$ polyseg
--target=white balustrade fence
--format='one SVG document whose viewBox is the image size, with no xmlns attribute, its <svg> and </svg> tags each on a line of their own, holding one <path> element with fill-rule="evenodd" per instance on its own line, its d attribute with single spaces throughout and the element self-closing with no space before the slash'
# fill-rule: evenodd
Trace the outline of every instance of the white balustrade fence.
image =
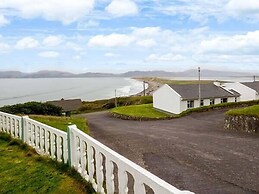
<svg viewBox="0 0 259 194">
<path fill-rule="evenodd" d="M 4 132 L 10 134 L 12 137 L 20 139 L 35 149 L 40 155 L 49 155 L 52 159 L 60 162 L 67 163 L 78 171 L 84 179 L 91 182 L 94 190 L 102 194 L 106 193 L 111 194 L 115 193 L 124 194 L 130 193 L 139 194 L 153 193 L 156 194 L 190 194 L 193 192 L 186 191 L 182 191 L 169 184 L 122 156 L 107 147 L 94 139 L 77 128 L 76 125 L 69 126 L 67 133 L 31 119 L 27 116 L 22 117 L 0 112 L 0 132 Z"/>
<path fill-rule="evenodd" d="M 13 137 L 15 138 L 22 139 L 22 117 L 6 113 L 0 112 L 0 132 L 4 132 L 9 134 Z"/>
<path fill-rule="evenodd" d="M 41 123 L 31 119 L 27 117 L 28 118 L 24 118 L 24 126 L 26 130 L 24 132 L 24 142 L 26 143 L 35 149 L 39 154 L 44 155 L 49 155 L 53 160 L 57 160 L 59 162 L 67 163 L 68 159 L 67 140 L 67 133 L 57 129 Z"/>
</svg>

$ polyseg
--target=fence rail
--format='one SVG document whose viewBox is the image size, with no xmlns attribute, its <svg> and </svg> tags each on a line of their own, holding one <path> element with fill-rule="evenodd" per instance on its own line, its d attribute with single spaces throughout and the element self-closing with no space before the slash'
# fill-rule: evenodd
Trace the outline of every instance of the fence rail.
<svg viewBox="0 0 259 194">
<path fill-rule="evenodd" d="M 63 163 L 67 163 L 78 171 L 84 179 L 91 182 L 94 189 L 98 192 L 104 194 L 111 194 L 115 193 L 124 194 L 130 193 L 139 194 L 153 193 L 156 194 L 190 194 L 193 192 L 187 191 L 182 191 L 171 185 L 117 153 L 81 131 L 76 125 L 69 126 L 67 133 L 57 129 L 31 119 L 27 116 L 22 117 L 0 112 L 0 132 L 4 132 L 10 134 L 12 137 L 20 139 L 35 149 L 40 155 L 47 155 L 53 159 Z"/>
</svg>

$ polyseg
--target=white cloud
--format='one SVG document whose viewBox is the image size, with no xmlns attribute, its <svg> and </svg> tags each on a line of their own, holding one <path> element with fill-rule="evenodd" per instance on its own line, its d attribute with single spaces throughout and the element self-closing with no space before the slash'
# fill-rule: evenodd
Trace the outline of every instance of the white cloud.
<svg viewBox="0 0 259 194">
<path fill-rule="evenodd" d="M 81 56 L 79 55 L 77 55 L 73 57 L 74 59 L 79 60 L 81 59 Z"/>
<path fill-rule="evenodd" d="M 135 43 L 139 46 L 146 47 L 147 48 L 152 47 L 156 45 L 156 41 L 152 39 L 146 39 L 138 41 Z"/>
<path fill-rule="evenodd" d="M 224 11 L 224 7 L 229 0 L 194 0 L 196 1 L 190 0 L 178 0 L 178 2 L 173 1 L 169 2 L 168 1 L 163 4 L 157 8 L 159 10 L 166 14 L 180 16 L 180 20 L 186 18 L 195 21 L 203 23 L 207 22 L 209 17 L 213 17 L 219 20 L 223 20 L 226 18 L 226 14 Z"/>
<path fill-rule="evenodd" d="M 51 21 L 60 21 L 65 24 L 69 24 L 73 22 L 77 21 L 87 15 L 93 9 L 95 0 L 39 0 L 0 0 L 0 9 L 14 13 L 18 16 L 29 19 L 41 17 L 42 18 Z"/>
<path fill-rule="evenodd" d="M 79 30 L 82 29 L 87 29 L 92 27 L 96 27 L 99 26 L 99 22 L 98 22 L 94 20 L 90 20 L 88 21 L 82 21 L 78 23 L 77 27 Z"/>
<path fill-rule="evenodd" d="M 255 20 L 259 18 L 259 1 L 257 0 L 230 0 L 226 6 L 225 7 L 226 11 L 230 13 L 229 14 L 235 17 L 240 17 L 244 16 L 248 17 L 253 20 L 255 19 Z"/>
<path fill-rule="evenodd" d="M 153 54 L 152 54 L 148 56 L 145 60 L 148 61 L 159 62 L 163 61 L 161 62 L 172 62 L 181 61 L 185 59 L 185 57 L 179 54 L 175 54 L 170 53 L 161 55 Z"/>
<path fill-rule="evenodd" d="M 133 40 L 135 39 L 130 36 L 123 34 L 112 34 L 108 35 L 98 35 L 91 38 L 88 43 L 89 46 L 96 46 L 111 47 L 128 46 L 131 42 L 135 41 Z"/>
<path fill-rule="evenodd" d="M 107 57 L 118 57 L 119 55 L 114 53 L 108 52 L 109 53 L 105 53 L 104 56 Z"/>
<path fill-rule="evenodd" d="M 39 46 L 39 42 L 33 38 L 31 37 L 26 37 L 22 39 L 17 42 L 15 46 L 16 49 L 21 49 L 19 50 L 26 49 L 30 49 L 35 48 Z"/>
<path fill-rule="evenodd" d="M 42 42 L 44 46 L 50 47 L 54 47 L 60 45 L 63 41 L 62 37 L 60 36 L 55 36 L 51 35 L 53 36 L 49 36 L 45 38 L 44 38 L 43 42 Z"/>
<path fill-rule="evenodd" d="M 72 42 L 67 42 L 65 46 L 69 49 L 73 49 L 73 50 L 78 52 L 79 51 L 83 51 L 84 50 L 79 44 Z"/>
<path fill-rule="evenodd" d="M 206 53 L 229 54 L 233 55 L 242 54 L 258 54 L 259 50 L 259 31 L 255 31 L 253 32 L 249 32 L 246 34 L 241 35 L 225 36 L 220 36 L 210 39 L 201 41 L 198 51 L 200 52 L 198 53 Z"/>
<path fill-rule="evenodd" d="M 59 57 L 60 54 L 58 52 L 54 51 L 46 51 L 38 53 L 39 56 L 45 58 L 54 58 Z"/>
<path fill-rule="evenodd" d="M 134 15 L 138 14 L 139 9 L 138 8 L 137 4 L 134 1 L 130 0 L 112 0 L 112 1 L 105 9 L 107 12 L 111 14 L 119 17 L 123 16 Z"/>
<path fill-rule="evenodd" d="M 149 37 L 153 37 L 159 35 L 161 31 L 161 28 L 159 27 L 146 27 L 142 28 L 132 28 L 133 30 L 132 34 L 135 36 L 140 37 L 145 37 L 145 38 Z"/>
<path fill-rule="evenodd" d="M 10 23 L 9 20 L 8 20 L 4 17 L 6 16 L 0 15 L 0 27 L 3 26 L 4 26 Z"/>
<path fill-rule="evenodd" d="M 5 43 L 0 43 L 0 53 L 5 53 L 9 51 L 10 47 L 10 45 Z"/>
</svg>

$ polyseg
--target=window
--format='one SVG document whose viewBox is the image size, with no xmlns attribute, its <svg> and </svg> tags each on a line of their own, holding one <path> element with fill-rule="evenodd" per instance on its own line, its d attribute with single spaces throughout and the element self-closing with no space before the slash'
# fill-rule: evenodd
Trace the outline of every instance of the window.
<svg viewBox="0 0 259 194">
<path fill-rule="evenodd" d="M 187 108 L 189 109 L 194 107 L 194 101 L 193 100 L 191 101 L 187 101 Z"/>
<path fill-rule="evenodd" d="M 210 99 L 210 105 L 214 105 L 215 103 L 215 99 Z"/>
<path fill-rule="evenodd" d="M 204 100 L 202 100 L 204 99 L 200 100 L 200 106 L 204 106 Z"/>
<path fill-rule="evenodd" d="M 237 102 L 237 97 L 235 97 L 235 102 Z"/>
<path fill-rule="evenodd" d="M 221 98 L 221 103 L 227 103 L 228 101 L 228 99 L 226 98 Z"/>
</svg>

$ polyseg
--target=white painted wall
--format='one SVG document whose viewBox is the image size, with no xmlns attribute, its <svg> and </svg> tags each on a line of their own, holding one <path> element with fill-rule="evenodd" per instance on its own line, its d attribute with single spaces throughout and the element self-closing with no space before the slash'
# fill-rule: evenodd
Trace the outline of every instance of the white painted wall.
<svg viewBox="0 0 259 194">
<path fill-rule="evenodd" d="M 175 114 L 179 114 L 184 111 L 187 110 L 187 100 L 181 100 L 181 96 L 169 86 L 166 84 L 165 84 L 156 91 L 153 94 L 153 107 L 160 110 Z M 199 100 L 194 100 L 194 108 L 200 107 L 200 103 Z M 204 106 L 209 106 L 210 104 L 210 99 L 204 99 Z M 220 104 L 221 102 L 221 98 L 215 98 L 214 100 L 215 104 Z M 228 100 L 228 102 L 235 102 L 235 97 L 229 97 Z M 237 102 L 240 101 L 240 98 L 237 98 Z"/>
<path fill-rule="evenodd" d="M 258 96 L 256 91 L 240 83 L 236 82 L 237 83 L 227 83 L 223 84 L 224 87 L 229 90 L 232 89 L 236 91 L 241 94 L 240 98 L 240 101 L 247 101 L 259 99 L 259 96 Z"/>
<path fill-rule="evenodd" d="M 177 114 L 181 113 L 181 96 L 171 88 L 171 87 L 166 84 L 165 84 L 153 93 L 153 107 L 160 110 L 175 114 Z"/>
</svg>

